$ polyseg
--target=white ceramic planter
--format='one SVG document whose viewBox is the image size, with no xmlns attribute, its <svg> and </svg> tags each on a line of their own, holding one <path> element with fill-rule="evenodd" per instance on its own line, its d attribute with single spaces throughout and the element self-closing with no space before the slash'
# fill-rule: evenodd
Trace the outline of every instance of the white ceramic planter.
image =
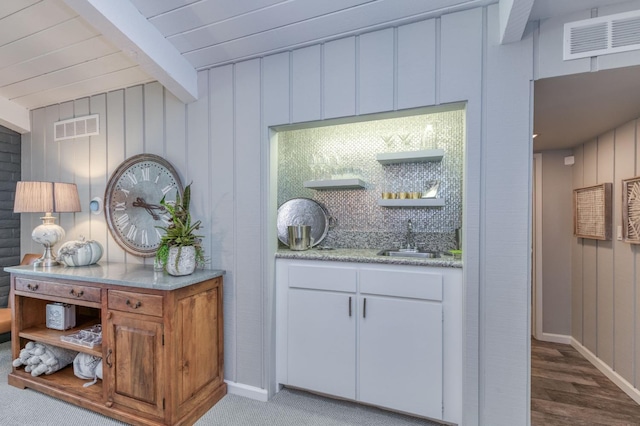
<svg viewBox="0 0 640 426">
<path fill-rule="evenodd" d="M 196 265 L 195 247 L 191 246 L 184 247 L 170 247 L 166 267 L 167 273 L 174 276 L 180 276 L 192 274 L 194 272 Z"/>
</svg>

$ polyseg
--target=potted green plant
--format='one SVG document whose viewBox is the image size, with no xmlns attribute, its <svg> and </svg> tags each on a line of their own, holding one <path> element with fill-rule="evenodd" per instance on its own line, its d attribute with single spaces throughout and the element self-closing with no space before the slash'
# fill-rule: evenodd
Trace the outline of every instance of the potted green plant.
<svg viewBox="0 0 640 426">
<path fill-rule="evenodd" d="M 196 235 L 196 231 L 201 228 L 201 221 L 192 222 L 189 208 L 191 196 L 191 183 L 185 187 L 182 198 L 178 193 L 175 203 L 167 202 L 164 196 L 160 202 L 170 217 L 168 226 L 158 226 L 158 228 L 164 230 L 165 234 L 161 237 L 160 245 L 156 253 L 156 262 L 160 265 L 171 275 L 179 276 L 192 274 L 196 266 L 203 266 L 205 262 L 204 251 L 201 245 L 202 235 Z"/>
</svg>

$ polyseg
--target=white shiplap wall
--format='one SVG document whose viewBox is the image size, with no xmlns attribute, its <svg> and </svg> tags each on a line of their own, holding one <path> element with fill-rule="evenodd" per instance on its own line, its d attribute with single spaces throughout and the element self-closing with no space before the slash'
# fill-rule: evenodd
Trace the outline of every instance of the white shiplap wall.
<svg viewBox="0 0 640 426">
<path fill-rule="evenodd" d="M 263 394 L 274 391 L 274 346 L 273 325 L 275 226 L 276 207 L 272 161 L 276 146 L 271 143 L 271 126 L 456 102 L 467 102 L 464 198 L 465 306 L 464 424 L 528 424 L 528 310 L 531 131 L 530 126 L 530 81 L 532 77 L 533 44 L 531 38 L 504 47 L 498 44 L 497 5 L 387 29 L 199 72 L 199 100 L 185 107 L 156 82 L 32 111 L 33 132 L 23 138 L 23 179 L 70 179 L 78 183 L 84 208 L 94 196 L 102 196 L 109 174 L 127 157 L 144 151 L 162 155 L 177 167 L 185 183 L 193 181 L 193 214 L 205 222 L 205 247 L 213 268 L 225 268 L 225 378 Z M 70 238 L 80 233 L 103 242 L 107 251 L 104 260 L 134 262 L 141 260 L 124 254 L 108 235 L 103 217 L 84 212 L 61 218 Z M 54 143 L 50 130 L 55 120 L 97 112 L 101 118 L 101 136 Z M 28 235 L 39 219 L 23 215 L 22 252 L 38 251 Z"/>
</svg>

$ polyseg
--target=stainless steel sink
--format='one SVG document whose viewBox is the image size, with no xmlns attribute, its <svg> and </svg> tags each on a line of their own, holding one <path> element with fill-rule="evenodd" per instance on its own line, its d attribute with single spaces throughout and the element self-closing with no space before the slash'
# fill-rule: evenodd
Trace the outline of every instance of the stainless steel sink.
<svg viewBox="0 0 640 426">
<path fill-rule="evenodd" d="M 440 256 L 439 252 L 429 251 L 410 250 L 394 249 L 384 249 L 376 254 L 381 256 L 400 257 L 423 258 L 439 258 Z"/>
</svg>

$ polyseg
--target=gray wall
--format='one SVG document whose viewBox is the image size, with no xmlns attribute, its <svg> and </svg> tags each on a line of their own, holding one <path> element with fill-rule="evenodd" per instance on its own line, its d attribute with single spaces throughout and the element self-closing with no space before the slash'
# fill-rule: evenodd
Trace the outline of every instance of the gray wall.
<svg viewBox="0 0 640 426">
<path fill-rule="evenodd" d="M 1 270 L 5 266 L 11 266 L 19 264 L 20 260 L 20 215 L 13 213 L 16 183 L 20 178 L 21 148 L 20 142 L 21 138 L 19 134 L 0 125 L 0 247 L 0 307 L 5 307 L 7 303 L 9 290 L 9 274 Z"/>
<path fill-rule="evenodd" d="M 556 334 L 566 336 L 571 335 L 571 260 L 573 219 L 572 210 L 572 198 L 573 170 L 571 166 L 564 165 L 564 157 L 572 155 L 572 150 L 559 150 L 542 152 L 542 255 L 543 269 L 542 273 L 543 315 L 543 333 Z"/>
<path fill-rule="evenodd" d="M 464 425 L 527 424 L 529 400 L 529 330 L 528 323 L 530 252 L 530 164 L 531 160 L 530 91 L 533 69 L 533 36 L 506 46 L 499 45 L 498 5 L 493 5 L 286 52 L 199 72 L 199 101 L 184 106 L 157 84 L 134 87 L 32 111 L 32 134 L 24 136 L 24 178 L 70 179 L 77 182 L 84 207 L 92 197 L 102 196 L 109 175 L 123 159 L 140 152 L 158 153 L 173 163 L 186 182 L 193 181 L 193 214 L 204 222 L 206 236 L 204 243 L 213 268 L 225 268 L 225 376 L 230 381 L 273 392 L 275 370 L 273 324 L 275 228 L 276 197 L 274 147 L 270 142 L 271 126 L 466 101 L 466 141 L 463 200 L 465 311 Z M 60 221 L 71 239 L 81 234 L 104 243 L 107 261 L 141 262 L 121 251 L 108 235 L 103 217 L 84 212 L 62 216 Z M 102 128 L 100 136 L 54 144 L 51 127 L 56 120 L 98 112 Z M 32 250 L 29 235 L 36 219 L 25 214 L 22 229 L 22 251 Z"/>
<path fill-rule="evenodd" d="M 543 20 L 539 23 L 535 64 L 535 78 L 537 79 L 609 69 L 636 65 L 640 64 L 640 50 L 598 56 L 591 58 L 584 58 L 566 61 L 562 60 L 563 44 L 563 27 L 565 23 L 640 9 L 640 0 L 634 0 L 607 6 L 584 10 L 574 13 L 550 18 Z M 580 4 L 581 0 L 566 0 L 566 1 Z"/>
<path fill-rule="evenodd" d="M 640 258 L 639 246 L 616 240 L 616 228 L 622 225 L 622 180 L 640 175 L 640 141 L 638 137 L 639 120 L 634 120 L 574 149 L 576 163 L 573 169 L 573 184 L 576 188 L 608 182 L 613 183 L 613 241 L 607 241 L 573 238 L 572 263 L 572 337 L 638 390 L 640 386 L 640 328 L 634 327 L 640 319 L 640 274 L 635 270 Z"/>
</svg>

